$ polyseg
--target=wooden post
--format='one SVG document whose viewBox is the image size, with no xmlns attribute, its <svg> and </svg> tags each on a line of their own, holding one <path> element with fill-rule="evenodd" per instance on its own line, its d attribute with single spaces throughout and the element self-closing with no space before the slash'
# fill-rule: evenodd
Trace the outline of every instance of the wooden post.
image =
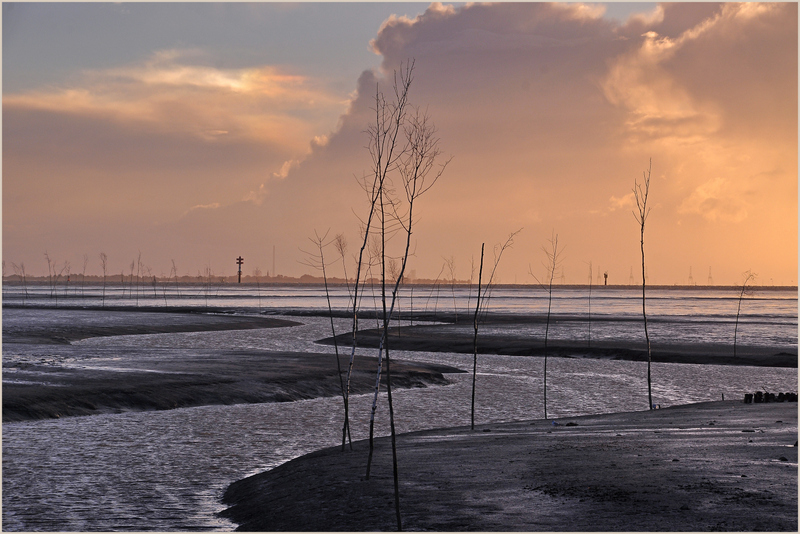
<svg viewBox="0 0 800 534">
<path fill-rule="evenodd" d="M 236 257 L 236 262 L 238 266 L 238 283 L 241 283 L 241 273 L 242 275 L 241 267 L 243 263 L 243 259 L 240 255 L 237 259 Z"/>
</svg>

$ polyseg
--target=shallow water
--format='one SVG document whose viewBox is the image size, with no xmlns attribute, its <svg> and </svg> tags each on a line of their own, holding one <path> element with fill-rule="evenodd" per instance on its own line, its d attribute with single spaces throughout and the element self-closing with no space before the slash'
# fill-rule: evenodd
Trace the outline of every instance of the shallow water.
<svg viewBox="0 0 800 534">
<path fill-rule="evenodd" d="M 232 530 L 236 526 L 214 515 L 223 508 L 219 500 L 228 484 L 314 450 L 341 442 L 342 399 L 329 398 L 278 404 L 197 407 L 167 411 L 113 414 L 5 424 L 3 430 L 3 529 L 16 531 L 155 530 Z M 53 366 L 73 366 L 94 353 L 133 347 L 140 351 L 168 348 L 178 350 L 228 348 L 333 352 L 333 347 L 313 344 L 314 340 L 330 335 L 330 322 L 324 317 L 303 317 L 303 326 L 279 329 L 124 336 L 88 339 L 69 346 L 16 345 L 4 347 L 4 363 L 25 358 L 49 360 Z M 548 358 L 548 416 L 553 418 L 583 414 L 647 409 L 646 364 L 637 362 Z M 654 363 L 652 367 L 653 401 L 663 406 L 708 400 L 740 399 L 747 390 L 797 391 L 797 369 Z M 487 355 L 478 357 L 476 423 L 485 423 L 542 417 L 542 359 Z M 452 374 L 450 386 L 394 391 L 396 422 L 398 432 L 469 424 L 470 374 Z M 472 368 L 472 355 L 444 353 L 413 353 L 396 351 L 392 358 L 444 363 L 464 369 Z M 367 437 L 370 395 L 353 398 L 353 439 Z M 378 417 L 377 434 L 388 435 L 386 401 L 382 397 Z M 796 323 L 796 299 L 787 303 L 781 321 Z M 337 331 L 346 331 L 348 320 L 336 320 Z M 4 318 L 13 324 L 14 310 L 4 310 Z M 71 312 L 64 311 L 60 320 L 69 320 Z M 402 474 L 402 450 L 399 459 Z"/>
<path fill-rule="evenodd" d="M 731 344 L 736 330 L 738 344 L 779 347 L 796 347 L 798 339 L 798 307 L 796 290 L 755 287 L 740 299 L 740 289 L 708 286 L 704 288 L 651 288 L 647 294 L 648 323 L 652 342 L 679 340 L 690 343 Z M 3 301 L 9 304 L 47 306 L 83 306 L 164 307 L 216 308 L 244 314 L 283 313 L 312 309 L 327 310 L 327 300 L 321 286 L 262 286 L 226 284 L 175 287 L 158 283 L 156 289 L 142 285 L 138 291 L 129 292 L 118 285 L 110 285 L 104 290 L 98 285 L 64 287 L 52 295 L 47 286 L 4 286 Z M 549 334 L 553 339 L 634 341 L 643 339 L 641 316 L 641 287 L 624 287 L 563 288 L 553 290 L 552 315 L 566 319 L 552 325 Z M 403 286 L 395 309 L 403 312 L 471 316 L 474 312 L 476 288 L 440 286 Z M 540 289 L 528 288 L 494 288 L 488 300 L 488 311 L 496 313 L 544 316 L 548 308 L 548 294 Z M 352 309 L 347 287 L 331 286 L 330 296 L 333 310 Z M 368 286 L 363 295 L 362 310 L 378 305 L 374 291 Z M 544 324 L 530 324 L 517 334 L 543 336 Z M 495 325 L 482 329 L 482 335 L 507 332 L 510 326 Z"/>
</svg>

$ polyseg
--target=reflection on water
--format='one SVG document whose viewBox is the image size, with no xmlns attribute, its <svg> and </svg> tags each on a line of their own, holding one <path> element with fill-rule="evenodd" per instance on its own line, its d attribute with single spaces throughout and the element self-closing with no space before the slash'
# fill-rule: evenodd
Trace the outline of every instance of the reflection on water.
<svg viewBox="0 0 800 534">
<path fill-rule="evenodd" d="M 231 530 L 236 526 L 214 515 L 223 508 L 219 500 L 228 484 L 316 449 L 339 444 L 343 414 L 341 399 L 333 398 L 274 404 L 199 407 L 167 411 L 114 414 L 6 424 L 3 428 L 3 530 Z M 227 348 L 332 352 L 334 347 L 314 345 L 313 341 L 330 334 L 328 318 L 302 318 L 303 326 L 282 329 L 128 336 L 89 339 L 64 347 L 20 346 L 4 347 L 4 358 L 52 357 L 60 366 L 78 361 L 77 355 L 134 346 L 142 350 L 170 347 L 175 350 Z M 555 418 L 571 415 L 647 409 L 646 363 L 552 358 L 548 362 L 548 415 Z M 797 370 L 703 365 L 652 364 L 653 400 L 663 406 L 697 401 L 741 398 L 746 390 L 797 391 Z M 542 359 L 486 355 L 479 357 L 475 422 L 482 423 L 542 417 Z M 467 374 L 453 374 L 449 386 L 394 392 L 398 432 L 469 424 L 471 376 Z M 397 352 L 392 357 L 420 361 L 433 361 L 471 370 L 471 354 Z M 367 437 L 370 396 L 364 394 L 353 399 L 353 439 Z M 379 406 L 377 434 L 389 434 L 385 397 Z M 338 331 L 346 331 L 347 320 L 336 321 Z"/>
</svg>

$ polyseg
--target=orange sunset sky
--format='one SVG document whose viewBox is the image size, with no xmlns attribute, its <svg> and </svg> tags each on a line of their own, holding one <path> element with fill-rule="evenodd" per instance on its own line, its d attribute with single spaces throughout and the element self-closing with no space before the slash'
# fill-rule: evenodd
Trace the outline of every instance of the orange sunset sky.
<svg viewBox="0 0 800 534">
<path fill-rule="evenodd" d="M 278 275 L 319 274 L 301 263 L 315 231 L 345 234 L 353 254 L 359 241 L 358 220 L 369 207 L 356 179 L 371 168 L 365 135 L 376 84 L 385 84 L 402 61 L 416 61 L 411 103 L 427 108 L 437 126 L 444 155 L 453 159 L 437 185 L 419 200 L 410 269 L 419 277 L 436 278 L 446 257 L 455 259 L 456 278 L 469 279 L 471 260 L 522 227 L 498 269 L 500 283 L 534 283 L 529 271 L 542 275 L 543 246 L 555 231 L 563 248 L 564 281 L 586 284 L 589 270 L 609 272 L 609 283 L 641 282 L 639 239 L 632 189 L 652 158 L 651 211 L 645 234 L 649 284 L 686 284 L 691 270 L 695 283 L 735 284 L 752 268 L 761 284 L 796 284 L 798 268 L 798 3 L 553 4 L 537 3 L 479 4 L 57 4 L 3 3 L 3 260 L 25 265 L 29 275 L 47 274 L 44 253 L 79 272 L 88 253 L 87 274 L 101 274 L 99 253 L 108 254 L 110 273 L 127 272 L 136 255 L 158 275 L 168 275 L 174 259 L 180 276 L 210 269 L 219 276 L 236 274 L 235 257 L 245 257 L 244 274 L 272 271 L 274 246 Z M 341 277 L 340 264 L 327 274 Z"/>
</svg>

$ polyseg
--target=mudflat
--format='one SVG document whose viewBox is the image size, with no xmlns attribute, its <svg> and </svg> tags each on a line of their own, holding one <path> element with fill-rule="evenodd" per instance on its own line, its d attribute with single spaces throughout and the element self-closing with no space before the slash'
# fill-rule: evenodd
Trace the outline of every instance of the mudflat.
<svg viewBox="0 0 800 534">
<path fill-rule="evenodd" d="M 522 335 L 502 334 L 482 335 L 478 333 L 477 350 L 479 354 L 494 354 L 541 357 L 545 355 L 569 358 L 583 358 L 636 361 L 647 361 L 648 357 L 645 343 L 634 343 L 617 340 L 609 341 L 592 341 L 590 345 L 585 341 L 550 341 L 546 351 L 543 340 Z M 739 346 L 734 356 L 731 345 L 717 345 L 709 343 L 683 343 L 678 340 L 661 341 L 652 345 L 652 361 L 662 363 L 681 363 L 781 367 L 796 368 L 798 364 L 797 347 Z M 394 349 L 415 351 L 472 353 L 474 349 L 474 339 L 471 326 L 462 324 L 458 330 L 449 325 L 420 325 L 392 328 L 389 338 L 389 345 Z M 538 317 L 512 317 L 496 316 L 485 323 L 489 325 L 498 324 L 508 327 L 539 321 Z M 358 346 L 378 347 L 382 333 L 377 329 L 358 331 Z M 352 342 L 352 334 L 337 335 L 337 341 L 341 346 Z M 327 338 L 319 342 L 333 344 L 333 338 Z"/>
<path fill-rule="evenodd" d="M 194 351 L 191 356 L 171 354 L 168 350 L 150 350 L 146 359 L 137 351 L 125 357 L 126 364 L 95 359 L 78 367 L 61 367 L 26 365 L 25 371 L 36 374 L 37 381 L 3 383 L 3 422 L 130 411 L 161 410 L 195 406 L 289 401 L 341 395 L 341 388 L 335 355 L 329 354 L 258 351 Z M 391 361 L 392 385 L 399 388 L 424 387 L 449 383 L 442 373 L 463 372 L 452 367 L 397 361 Z M 351 394 L 369 393 L 374 388 L 377 366 L 377 358 L 360 356 L 356 361 L 351 379 Z M 349 357 L 339 355 L 340 366 L 346 373 Z M 125 351 L 116 350 L 115 359 Z"/>
<path fill-rule="evenodd" d="M 683 405 L 659 410 L 574 417 L 550 421 L 539 420 L 422 431 L 397 436 L 400 505 L 402 526 L 406 530 L 462 531 L 798 531 L 797 403 L 744 404 L 741 400 Z M 230 507 L 221 513 L 248 531 L 367 531 L 396 529 L 390 439 L 376 439 L 371 477 L 365 480 L 368 442 L 354 442 L 352 451 L 335 447 L 315 452 L 231 485 L 223 498 Z"/>
<path fill-rule="evenodd" d="M 13 320 L 3 322 L 3 340 L 6 345 L 38 346 L 35 358 L 3 359 L 3 422 L 147 410 L 161 410 L 194 406 L 289 401 L 341 395 L 340 368 L 346 373 L 350 352 L 340 351 L 338 366 L 336 354 L 242 350 L 139 348 L 134 341 L 129 347 L 91 348 L 70 345 L 71 341 L 90 337 L 171 332 L 194 332 L 289 327 L 298 323 L 278 318 L 151 311 L 89 310 L 38 310 L 29 308 L 13 310 Z M 404 388 L 448 384 L 442 373 L 463 372 L 452 367 L 433 364 L 392 361 L 392 382 L 394 387 Z M 373 391 L 377 367 L 376 357 L 356 358 L 351 383 L 352 394 Z M 47 321 L 38 319 L 47 314 Z"/>
</svg>

